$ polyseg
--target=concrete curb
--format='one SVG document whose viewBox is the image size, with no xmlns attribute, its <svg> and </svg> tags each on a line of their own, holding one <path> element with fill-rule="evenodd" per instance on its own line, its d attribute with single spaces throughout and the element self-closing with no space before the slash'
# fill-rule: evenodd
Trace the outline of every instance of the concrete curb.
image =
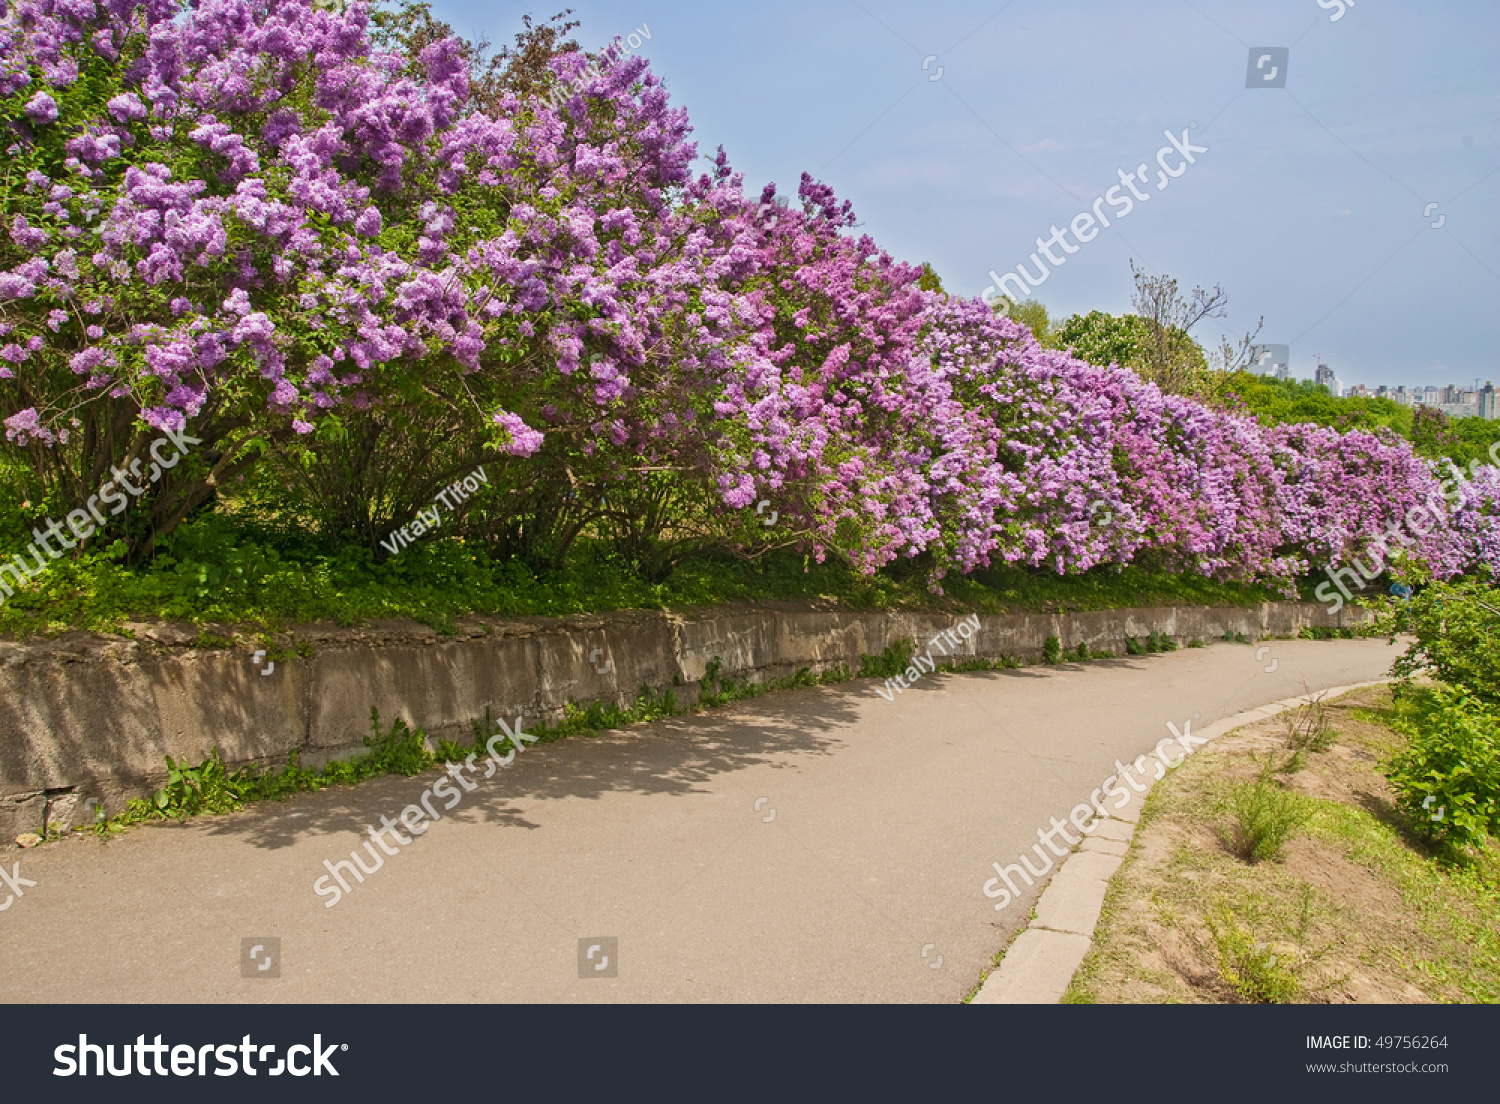
<svg viewBox="0 0 1500 1104">
<path fill-rule="evenodd" d="M 1094 829 L 1067 858 L 1044 889 L 1035 906 L 1035 919 L 1013 940 L 999 968 L 988 976 L 970 1004 L 1059 1004 L 1091 945 L 1111 878 L 1124 861 L 1146 798 L 1156 779 L 1141 778 L 1142 791 L 1132 793 L 1128 804 L 1094 823 Z M 1211 724 L 1190 738 L 1205 745 L 1239 728 L 1306 703 L 1318 695 L 1303 695 L 1245 711 Z M 1332 688 L 1317 693 L 1331 699 L 1359 689 L 1389 684 L 1390 678 Z M 1184 751 L 1175 739 L 1161 745 L 1166 757 L 1175 758 Z"/>
</svg>

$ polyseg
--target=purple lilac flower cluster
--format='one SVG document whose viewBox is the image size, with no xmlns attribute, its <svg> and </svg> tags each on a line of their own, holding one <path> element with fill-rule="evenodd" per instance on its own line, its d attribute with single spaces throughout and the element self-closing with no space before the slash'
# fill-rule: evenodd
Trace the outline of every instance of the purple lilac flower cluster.
<svg viewBox="0 0 1500 1104">
<path fill-rule="evenodd" d="M 81 470 L 97 465 L 108 434 L 69 432 L 100 407 L 161 431 L 201 425 L 209 455 L 251 435 L 310 434 L 321 420 L 414 394 L 476 396 L 475 429 L 503 454 L 595 470 L 665 470 L 713 495 L 726 516 L 766 496 L 813 553 L 846 555 L 865 570 L 927 552 L 938 579 L 1004 561 L 1070 572 L 1142 560 L 1217 577 L 1286 584 L 1315 565 L 1343 562 L 1441 488 L 1440 472 L 1398 439 L 1300 426 L 1273 429 L 1163 393 L 1122 368 L 1094 366 L 1039 345 L 1028 331 L 982 304 L 920 288 L 920 273 L 854 233 L 851 206 L 805 174 L 791 203 L 772 187 L 747 195 L 723 152 L 696 178 L 689 123 L 639 56 L 600 65 L 572 52 L 551 61 L 558 94 L 510 95 L 486 113 L 472 104 L 461 45 L 435 41 L 414 61 L 372 48 L 368 10 L 356 2 L 337 12 L 296 0 L 21 0 L 0 22 L 0 102 L 12 179 L 0 244 L 0 413 L 13 446 L 79 453 Z M 1500 563 L 1500 484 L 1491 473 L 1414 551 L 1440 577 Z"/>
</svg>

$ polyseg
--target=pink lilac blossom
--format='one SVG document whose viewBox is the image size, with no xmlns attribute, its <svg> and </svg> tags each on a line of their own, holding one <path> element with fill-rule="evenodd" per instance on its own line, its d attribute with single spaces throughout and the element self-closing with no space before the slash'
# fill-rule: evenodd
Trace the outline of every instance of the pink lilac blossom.
<svg viewBox="0 0 1500 1104">
<path fill-rule="evenodd" d="M 600 65 L 572 52 L 549 63 L 563 98 L 508 96 L 492 116 L 474 108 L 458 43 L 433 42 L 414 66 L 373 49 L 365 5 L 332 11 L 303 0 L 21 0 L 0 43 L 0 82 L 21 106 L 5 122 L 27 185 L 12 192 L 0 249 L 0 290 L 10 342 L 0 349 L 0 414 L 14 443 L 80 450 L 85 434 L 61 437 L 83 403 L 110 403 L 153 426 L 181 426 L 223 394 L 252 396 L 260 430 L 305 435 L 346 405 L 362 411 L 389 399 L 417 365 L 435 390 L 455 393 L 481 383 L 500 448 L 539 467 L 560 449 L 605 479 L 658 470 L 711 489 L 726 514 L 769 498 L 814 555 L 841 554 L 868 572 L 901 557 L 928 556 L 934 578 L 1007 562 L 1067 573 L 1127 562 L 1288 586 L 1298 574 L 1359 556 L 1443 487 L 1443 474 L 1398 439 L 1300 426 L 1270 428 L 1166 394 L 1119 367 L 1094 366 L 1039 345 L 1028 331 L 978 302 L 920 289 L 920 273 L 855 232 L 852 206 L 806 174 L 786 202 L 772 186 L 747 194 L 722 149 L 698 177 L 689 121 L 638 55 Z M 1500 564 L 1500 483 L 1488 473 L 1408 549 L 1440 576 Z M 93 117 L 56 125 L 80 71 L 117 64 L 118 87 Z M 179 176 L 181 165 L 207 165 L 199 179 Z"/>
</svg>

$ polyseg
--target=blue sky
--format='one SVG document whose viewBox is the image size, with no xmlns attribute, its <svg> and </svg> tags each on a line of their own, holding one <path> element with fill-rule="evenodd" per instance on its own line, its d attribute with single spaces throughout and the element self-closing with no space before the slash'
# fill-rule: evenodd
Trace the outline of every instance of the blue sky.
<svg viewBox="0 0 1500 1104">
<path fill-rule="evenodd" d="M 641 50 L 693 121 L 701 154 L 722 144 L 751 189 L 773 180 L 785 196 L 808 170 L 853 202 L 864 231 L 901 260 L 931 262 L 949 291 L 974 296 L 1029 256 L 1054 223 L 1061 228 L 1142 161 L 1155 168 L 1166 129 L 1209 148 L 1180 176 L 1067 257 L 1035 293 L 1056 319 L 1079 310 L 1129 310 L 1130 259 L 1191 286 L 1222 284 L 1230 296 L 1227 318 L 1203 323 L 1194 334 L 1210 348 L 1266 319 L 1260 340 L 1290 345 L 1293 374 L 1309 378 L 1320 353 L 1346 384 L 1500 383 L 1500 161 L 1500 3 L 1408 0 L 1130 0 L 995 0 L 991 3 L 822 0 L 736 4 L 572 0 L 578 42 L 590 50 L 641 29 L 651 34 Z M 480 0 L 438 0 L 434 10 L 463 34 L 507 43 L 527 10 L 544 19 L 568 0 L 546 0 L 545 6 Z M 1252 47 L 1288 47 L 1285 88 L 1245 88 Z"/>
</svg>

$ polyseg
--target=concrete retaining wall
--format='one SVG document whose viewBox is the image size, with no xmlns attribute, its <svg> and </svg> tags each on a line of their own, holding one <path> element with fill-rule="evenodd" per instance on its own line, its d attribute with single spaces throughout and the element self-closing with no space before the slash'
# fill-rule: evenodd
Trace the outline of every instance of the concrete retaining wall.
<svg viewBox="0 0 1500 1104">
<path fill-rule="evenodd" d="M 40 643 L 0 643 L 0 844 L 22 832 L 86 821 L 88 798 L 97 798 L 112 815 L 131 797 L 148 795 L 166 781 L 165 757 L 196 765 L 219 746 L 228 764 L 282 764 L 294 748 L 308 767 L 362 750 L 372 705 L 386 724 L 398 716 L 434 737 L 470 742 L 473 721 L 490 708 L 497 717 L 524 714 L 536 724 L 559 719 L 570 701 L 629 703 L 643 687 L 675 691 L 681 704 L 691 704 L 710 661 L 719 658 L 724 677 L 759 682 L 809 668 L 816 674 L 841 665 L 857 671 L 862 654 L 876 654 L 903 637 L 925 642 L 960 619 L 952 614 L 856 613 L 790 606 L 723 608 L 686 614 L 632 611 L 606 615 L 512 621 L 485 619 L 463 622 L 454 638 L 405 622 L 352 630 L 316 625 L 300 627 L 279 640 L 308 654 L 277 661 L 268 675 L 247 650 L 194 648 L 198 631 L 170 625 L 130 625 L 133 638 L 73 634 Z M 1316 604 L 1272 603 L 1250 608 L 1129 609 L 1087 613 L 986 616 L 956 656 L 1035 660 L 1052 635 L 1065 647 L 1124 653 L 1125 638 L 1159 632 L 1181 643 L 1239 633 L 1251 639 L 1295 634 L 1304 627 L 1353 627 L 1363 616 L 1357 609 L 1332 616 Z"/>
</svg>

